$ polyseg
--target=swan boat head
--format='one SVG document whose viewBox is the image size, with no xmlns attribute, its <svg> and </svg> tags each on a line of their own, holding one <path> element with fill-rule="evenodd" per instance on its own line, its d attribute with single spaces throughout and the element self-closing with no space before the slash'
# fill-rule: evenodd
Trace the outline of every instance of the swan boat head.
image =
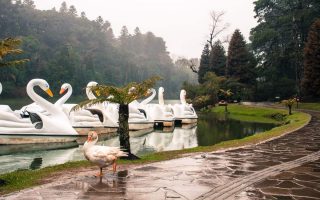
<svg viewBox="0 0 320 200">
<path fill-rule="evenodd" d="M 65 93 L 65 91 L 67 91 L 73 88 L 71 86 L 69 83 L 64 83 L 61 87 L 59 94 L 61 95 Z"/>
<path fill-rule="evenodd" d="M 48 83 L 46 83 L 48 82 L 42 79 L 33 79 L 33 81 L 31 81 L 27 84 L 30 85 L 28 84 L 32 84 L 32 86 L 33 86 L 37 85 L 51 97 L 53 97 L 53 94 L 50 88 Z"/>
<path fill-rule="evenodd" d="M 159 105 L 164 105 L 164 98 L 163 94 L 164 92 L 164 88 L 163 87 L 159 87 L 158 92 L 158 97 Z"/>
<path fill-rule="evenodd" d="M 96 98 L 92 92 L 91 91 L 91 87 L 97 86 L 98 84 L 98 83 L 94 81 L 90 81 L 87 85 L 86 90 L 86 94 L 88 98 L 88 99 L 93 100 L 91 99 L 96 99 Z"/>
<path fill-rule="evenodd" d="M 186 90 L 182 89 L 180 93 L 180 99 L 182 104 L 186 104 Z"/>
<path fill-rule="evenodd" d="M 159 87 L 158 92 L 160 93 L 164 93 L 164 88 L 163 87 Z"/>
</svg>

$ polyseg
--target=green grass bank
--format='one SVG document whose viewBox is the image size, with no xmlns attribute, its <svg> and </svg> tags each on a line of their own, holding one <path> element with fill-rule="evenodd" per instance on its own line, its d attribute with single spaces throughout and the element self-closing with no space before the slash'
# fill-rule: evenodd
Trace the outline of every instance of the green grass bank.
<svg viewBox="0 0 320 200">
<path fill-rule="evenodd" d="M 245 121 L 264 123 L 270 123 L 281 124 L 285 122 L 288 111 L 283 109 L 263 108 L 264 107 L 247 106 L 234 104 L 230 104 L 229 106 L 228 104 L 228 117 L 236 120 Z M 224 106 L 218 106 L 213 108 L 208 112 L 213 112 L 218 114 L 225 115 L 225 110 Z"/>
<path fill-rule="evenodd" d="M 126 165 L 143 164 L 153 162 L 168 160 L 185 156 L 191 153 L 216 151 L 217 150 L 221 150 L 255 144 L 271 139 L 301 128 L 309 122 L 311 118 L 309 114 L 298 112 L 293 112 L 293 115 L 287 116 L 287 111 L 282 109 L 265 108 L 235 105 L 231 105 L 228 107 L 229 111 L 229 117 L 240 120 L 270 123 L 278 123 L 278 126 L 268 131 L 250 136 L 242 139 L 225 141 L 211 146 L 202 146 L 189 149 L 180 150 L 155 153 L 143 156 L 140 160 L 131 161 L 125 160 L 120 160 L 118 164 Z M 0 195 L 1 195 L 27 188 L 41 184 L 43 180 L 52 177 L 58 177 L 65 172 L 74 171 L 75 174 L 78 169 L 93 166 L 87 161 L 79 161 L 75 162 L 70 162 L 60 165 L 52 166 L 36 170 L 22 170 L 0 175 Z M 209 111 L 224 114 L 224 107 L 216 107 Z"/>
<path fill-rule="evenodd" d="M 299 109 L 303 109 L 310 110 L 320 111 L 320 103 L 299 103 L 298 106 Z M 296 109 L 296 103 L 293 107 L 293 109 Z"/>
</svg>

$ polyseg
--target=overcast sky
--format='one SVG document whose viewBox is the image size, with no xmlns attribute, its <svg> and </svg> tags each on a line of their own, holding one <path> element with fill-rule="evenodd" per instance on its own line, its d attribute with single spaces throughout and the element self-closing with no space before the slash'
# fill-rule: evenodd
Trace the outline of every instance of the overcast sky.
<svg viewBox="0 0 320 200">
<path fill-rule="evenodd" d="M 225 11 L 224 22 L 230 24 L 229 29 L 220 36 L 223 37 L 230 35 L 237 27 L 248 40 L 250 29 L 256 25 L 256 20 L 254 19 L 253 4 L 254 0 L 66 0 L 68 6 L 75 5 L 78 12 L 84 11 L 89 19 L 95 19 L 100 15 L 111 23 L 113 29 L 116 36 L 118 36 L 123 25 L 127 26 L 130 33 L 133 33 L 134 28 L 138 26 L 143 33 L 149 31 L 162 38 L 166 41 L 167 49 L 173 57 L 182 56 L 189 58 L 194 57 L 200 57 L 204 45 L 210 29 L 210 11 Z M 34 0 L 37 8 L 44 10 L 55 7 L 58 11 L 63 0 Z"/>
</svg>

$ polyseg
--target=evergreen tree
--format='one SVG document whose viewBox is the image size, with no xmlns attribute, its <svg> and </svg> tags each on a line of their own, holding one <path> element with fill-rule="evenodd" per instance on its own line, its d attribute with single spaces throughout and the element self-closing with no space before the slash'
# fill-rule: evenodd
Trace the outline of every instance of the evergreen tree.
<svg viewBox="0 0 320 200">
<path fill-rule="evenodd" d="M 113 30 L 111 27 L 111 23 L 110 22 L 106 20 L 103 24 L 101 28 L 101 30 L 104 34 L 105 33 L 107 40 L 110 41 L 114 39 L 114 35 Z"/>
<path fill-rule="evenodd" d="M 74 5 L 71 5 L 68 11 L 68 15 L 69 14 L 73 16 L 77 16 L 77 11 Z"/>
<path fill-rule="evenodd" d="M 122 50 L 126 50 L 126 52 L 129 48 L 130 50 L 129 43 L 130 35 L 128 30 L 126 26 L 123 26 L 120 32 L 120 38 L 119 36 L 120 46 Z"/>
<path fill-rule="evenodd" d="M 24 0 L 23 2 L 23 6 L 24 5 L 31 8 L 35 8 L 35 5 L 33 0 Z"/>
<path fill-rule="evenodd" d="M 132 43 L 131 47 L 134 48 L 137 53 L 141 55 L 142 53 L 143 55 L 143 37 L 139 28 L 140 27 L 136 27 L 134 30 L 134 34 L 132 38 Z"/>
<path fill-rule="evenodd" d="M 86 14 L 83 10 L 80 15 L 81 19 L 87 19 Z"/>
<path fill-rule="evenodd" d="M 137 36 L 137 35 L 141 35 L 141 32 L 139 28 L 140 27 L 136 27 L 134 31 L 134 35 Z"/>
<path fill-rule="evenodd" d="M 250 70 L 250 62 L 249 64 L 250 55 L 248 50 L 246 46 L 246 43 L 243 36 L 240 31 L 236 29 L 232 36 L 232 37 L 230 41 L 228 51 L 227 66 L 226 73 L 227 77 L 233 78 L 237 78 L 241 83 L 245 83 L 245 84 L 249 83 L 251 77 L 248 77 L 248 73 Z"/>
<path fill-rule="evenodd" d="M 312 25 L 309 32 L 306 45 L 305 44 L 304 53 L 304 77 L 302 81 L 302 87 L 305 95 L 318 98 L 320 97 L 320 61 L 319 57 L 320 53 L 320 19 L 317 19 Z"/>
<path fill-rule="evenodd" d="M 208 72 L 210 63 L 210 54 L 209 45 L 210 44 L 206 43 L 202 52 L 198 74 L 198 81 L 200 84 L 204 83 L 204 77 L 207 72 Z"/>
<path fill-rule="evenodd" d="M 110 22 L 106 20 L 106 21 L 103 22 L 102 27 L 102 32 L 107 32 L 111 27 L 111 23 Z"/>
<path fill-rule="evenodd" d="M 121 30 L 119 39 L 121 40 L 125 40 L 129 38 L 130 35 L 128 30 L 126 26 L 123 26 Z"/>
<path fill-rule="evenodd" d="M 214 73 L 218 76 L 225 76 L 226 66 L 226 57 L 224 47 L 223 47 L 221 42 L 218 40 L 219 41 L 215 42 L 211 50 L 210 55 L 210 67 L 209 71 L 215 72 Z"/>
<path fill-rule="evenodd" d="M 101 28 L 104 22 L 103 18 L 100 16 L 99 15 L 95 21 L 99 24 L 99 25 Z"/>
<path fill-rule="evenodd" d="M 1 67 L 0 80 L 12 89 L 7 90 L 1 97 L 25 97 L 25 86 L 31 78 L 42 77 L 50 82 L 54 89 L 58 89 L 62 82 L 68 82 L 72 84 L 74 89 L 74 96 L 83 95 L 83 88 L 91 79 L 103 84 L 118 85 L 134 81 L 141 81 L 148 78 L 153 75 L 158 75 L 166 79 L 161 83 L 166 89 L 169 98 L 176 98 L 181 88 L 182 83 L 186 80 L 196 81 L 196 77 L 191 72 L 182 70 L 174 66 L 165 45 L 165 41 L 160 37 L 156 36 L 150 32 L 141 34 L 138 39 L 137 35 L 131 36 L 127 30 L 123 32 L 126 39 L 126 44 L 122 50 L 119 38 L 114 38 L 112 32 L 111 23 L 102 19 L 98 20 L 101 24 L 90 20 L 71 16 L 66 9 L 61 9 L 62 13 L 50 10 L 42 11 L 22 5 L 16 5 L 12 0 L 0 0 L 0 40 L 15 35 L 22 40 L 23 55 L 14 55 L 13 51 L 10 51 L 11 55 L 0 58 L 0 65 L 9 65 L 11 61 L 20 61 L 28 57 L 30 61 L 25 63 L 19 70 L 15 67 Z M 66 2 L 61 8 L 67 8 Z"/>
<path fill-rule="evenodd" d="M 63 2 L 62 2 L 59 12 L 62 13 L 67 13 L 68 11 L 67 5 L 65 1 Z"/>
<path fill-rule="evenodd" d="M 258 25 L 252 29 L 250 39 L 252 42 L 252 48 L 259 61 L 259 68 L 260 72 L 259 77 L 262 81 L 259 83 L 262 90 L 257 93 L 263 96 L 260 100 L 265 100 L 271 97 L 279 96 L 283 98 L 288 98 L 300 92 L 298 85 L 299 85 L 303 72 L 303 49 L 306 42 L 309 28 L 316 18 L 319 18 L 320 8 L 320 0 L 278 0 L 274 1 L 262 0 L 258 0 L 254 2 L 254 8 Z"/>
</svg>

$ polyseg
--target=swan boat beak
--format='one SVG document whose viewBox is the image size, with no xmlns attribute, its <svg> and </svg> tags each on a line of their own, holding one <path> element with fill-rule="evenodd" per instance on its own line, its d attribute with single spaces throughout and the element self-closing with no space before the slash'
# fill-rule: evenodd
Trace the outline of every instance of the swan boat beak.
<svg viewBox="0 0 320 200">
<path fill-rule="evenodd" d="M 60 92 L 59 93 L 60 95 L 64 93 L 65 91 L 65 89 L 61 88 Z"/>
<path fill-rule="evenodd" d="M 53 94 L 51 90 L 49 89 L 45 90 L 45 92 L 51 97 L 53 97 Z"/>
</svg>

